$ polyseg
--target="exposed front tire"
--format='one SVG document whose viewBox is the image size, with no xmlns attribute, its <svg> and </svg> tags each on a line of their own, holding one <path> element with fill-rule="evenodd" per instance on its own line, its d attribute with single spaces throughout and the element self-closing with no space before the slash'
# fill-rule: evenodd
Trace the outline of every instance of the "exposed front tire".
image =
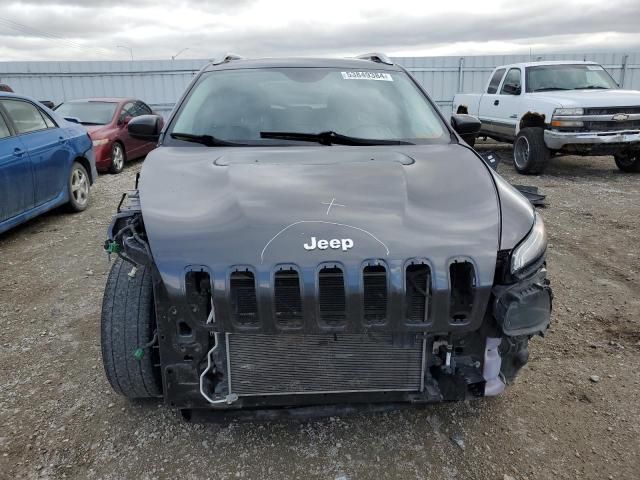
<svg viewBox="0 0 640 480">
<path fill-rule="evenodd" d="M 103 363 L 107 379 L 116 392 L 129 398 L 146 398 L 162 396 L 162 392 L 158 361 L 157 346 L 146 346 L 153 340 L 156 327 L 151 270 L 146 267 L 139 267 L 134 277 L 129 276 L 132 265 L 118 258 L 112 266 L 105 289 L 102 308 L 101 323 L 101 346 Z"/>
<path fill-rule="evenodd" d="M 118 174 L 123 170 L 126 159 L 126 154 L 123 145 L 118 142 L 114 142 L 112 146 L 111 155 L 111 165 L 109 171 L 113 174 Z"/>
<path fill-rule="evenodd" d="M 88 174 L 84 166 L 78 162 L 74 162 L 70 171 L 68 182 L 69 204 L 71 211 L 76 212 L 84 211 L 88 207 L 90 192 L 90 182 Z"/>
<path fill-rule="evenodd" d="M 539 174 L 543 172 L 550 158 L 550 151 L 546 146 L 544 142 L 544 129 L 536 127 L 527 127 L 520 130 L 513 144 L 513 157 L 514 165 L 517 171 L 522 174 Z"/>
<path fill-rule="evenodd" d="M 636 153 L 632 154 L 626 154 L 622 153 L 614 155 L 615 162 L 618 169 L 624 172 L 631 173 L 636 173 L 640 172 L 640 154 Z"/>
</svg>

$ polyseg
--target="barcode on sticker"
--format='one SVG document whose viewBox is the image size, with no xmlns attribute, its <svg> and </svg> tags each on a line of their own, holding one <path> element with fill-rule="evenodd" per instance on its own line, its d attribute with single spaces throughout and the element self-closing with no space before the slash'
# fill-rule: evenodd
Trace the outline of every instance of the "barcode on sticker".
<svg viewBox="0 0 640 480">
<path fill-rule="evenodd" d="M 393 79 L 391 75 L 387 73 L 366 71 L 351 71 L 349 72 L 341 72 L 343 79 L 350 80 L 352 79 L 361 80 L 393 81 Z"/>
</svg>

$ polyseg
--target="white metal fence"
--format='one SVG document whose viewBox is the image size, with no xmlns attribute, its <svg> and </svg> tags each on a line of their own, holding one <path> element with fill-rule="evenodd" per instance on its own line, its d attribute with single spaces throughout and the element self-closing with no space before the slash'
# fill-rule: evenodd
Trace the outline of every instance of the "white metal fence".
<svg viewBox="0 0 640 480">
<path fill-rule="evenodd" d="M 173 60 L 162 61 L 152 60 L 147 61 L 108 61 L 48 62 L 0 62 L 0 83 L 7 83 L 16 91 L 41 100 L 50 100 L 57 104 L 69 99 L 90 97 L 123 96 L 142 98 L 160 113 L 167 115 L 193 75 L 208 61 L 204 60 Z M 539 56 L 520 55 L 425 57 L 404 57 L 393 59 L 409 70 L 424 86 L 445 113 L 450 113 L 453 96 L 458 92 L 481 92 L 492 69 L 497 65 L 541 59 L 548 60 L 591 60 L 602 64 L 624 88 L 640 89 L 640 52 L 633 53 L 559 54 Z"/>
</svg>

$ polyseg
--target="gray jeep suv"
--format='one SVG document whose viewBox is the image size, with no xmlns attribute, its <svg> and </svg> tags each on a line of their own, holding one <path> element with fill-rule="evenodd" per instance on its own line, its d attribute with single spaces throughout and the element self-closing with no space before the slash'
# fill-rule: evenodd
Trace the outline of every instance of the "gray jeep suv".
<svg viewBox="0 0 640 480">
<path fill-rule="evenodd" d="M 494 171 L 461 138 L 475 134 L 480 126 L 474 117 L 455 115 L 447 122 L 428 95 L 408 72 L 379 53 L 352 59 L 274 59 L 246 60 L 232 55 L 206 66 L 192 81 L 163 128 L 158 116 L 135 117 L 128 126 L 131 136 L 159 142 L 145 162 L 134 190 L 125 195 L 109 229 L 105 249 L 117 257 L 107 282 L 102 313 L 102 352 L 107 377 L 115 391 L 131 398 L 163 397 L 167 404 L 185 411 L 254 409 L 268 412 L 283 407 L 357 406 L 406 402 L 421 403 L 500 394 L 528 359 L 528 339 L 548 329 L 552 297 L 545 269 L 546 234 L 542 220 L 525 199 Z"/>
</svg>

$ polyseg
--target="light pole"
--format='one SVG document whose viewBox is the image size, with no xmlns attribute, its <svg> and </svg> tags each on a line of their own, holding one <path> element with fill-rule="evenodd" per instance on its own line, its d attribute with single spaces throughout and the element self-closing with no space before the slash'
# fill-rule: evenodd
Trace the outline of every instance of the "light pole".
<svg viewBox="0 0 640 480">
<path fill-rule="evenodd" d="M 188 46 L 187 48 L 184 48 L 170 58 L 173 60 L 174 60 L 181 54 L 187 50 L 189 50 Z"/>
<path fill-rule="evenodd" d="M 133 49 L 131 47 L 122 45 L 118 45 L 115 47 L 120 48 L 122 48 L 128 50 L 129 50 L 131 59 L 132 62 L 133 60 Z"/>
</svg>

